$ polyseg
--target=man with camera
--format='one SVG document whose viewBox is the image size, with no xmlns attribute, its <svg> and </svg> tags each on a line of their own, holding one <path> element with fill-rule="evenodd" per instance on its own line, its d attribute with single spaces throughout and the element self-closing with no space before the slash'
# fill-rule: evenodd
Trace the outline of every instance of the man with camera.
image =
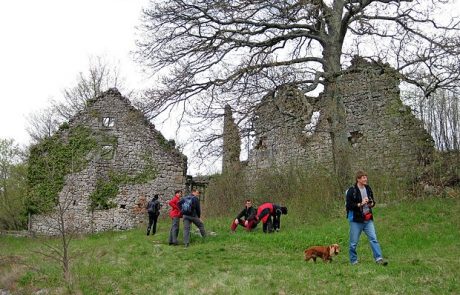
<svg viewBox="0 0 460 295">
<path fill-rule="evenodd" d="M 382 253 L 376 234 L 373 219 L 372 209 L 375 205 L 372 189 L 368 184 L 368 179 L 367 174 L 363 171 L 358 171 L 356 174 L 356 184 L 348 189 L 346 195 L 346 201 L 347 219 L 349 220 L 350 228 L 349 256 L 351 265 L 354 265 L 358 263 L 357 248 L 361 233 L 364 232 L 368 238 L 376 263 L 385 266 L 389 263 L 383 259 Z"/>
</svg>

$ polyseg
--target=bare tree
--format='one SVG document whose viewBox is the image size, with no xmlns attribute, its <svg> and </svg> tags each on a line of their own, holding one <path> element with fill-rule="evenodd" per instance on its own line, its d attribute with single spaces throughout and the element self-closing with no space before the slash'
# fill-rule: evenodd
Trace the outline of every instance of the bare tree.
<svg viewBox="0 0 460 295">
<path fill-rule="evenodd" d="M 44 240 L 43 244 L 44 248 L 37 251 L 40 254 L 58 263 L 61 267 L 64 279 L 70 288 L 73 282 L 71 272 L 71 256 L 70 245 L 72 240 L 78 231 L 78 226 L 76 226 L 71 222 L 72 218 L 69 208 L 74 202 L 74 194 L 69 191 L 64 194 L 60 197 L 57 205 L 54 211 L 45 216 L 42 217 L 43 221 L 48 227 L 52 234 L 59 237 L 59 242 L 56 246 L 52 241 Z"/>
<path fill-rule="evenodd" d="M 124 89 L 123 80 L 121 77 L 119 69 L 117 66 L 111 64 L 101 57 L 90 58 L 88 71 L 85 73 L 79 73 L 77 85 L 63 90 L 63 100 L 57 101 L 53 101 L 52 105 L 58 115 L 67 121 L 73 117 L 76 113 L 85 109 L 88 100 L 93 99 L 98 96 L 103 92 L 113 87 L 117 88 L 121 91 L 126 93 L 125 95 L 129 97 L 131 95 L 131 91 Z"/>
<path fill-rule="evenodd" d="M 460 93 L 458 83 L 454 83 L 449 89 L 441 89 L 431 93 L 428 97 L 424 95 L 424 92 L 418 88 L 416 89 L 410 88 L 403 92 L 403 98 L 405 103 L 409 105 L 416 116 L 422 120 L 426 129 L 432 136 L 438 149 L 442 151 L 456 151 L 460 150 L 460 145 L 459 141 L 460 135 Z"/>
<path fill-rule="evenodd" d="M 110 88 L 117 87 L 127 98 L 136 97 L 140 95 L 131 90 L 125 89 L 124 81 L 121 77 L 119 69 L 117 66 L 111 64 L 103 58 L 98 57 L 94 58 L 90 58 L 88 71 L 79 73 L 76 86 L 64 89 L 62 99 L 56 100 L 52 100 L 49 106 L 42 110 L 35 113 L 30 114 L 28 120 L 29 124 L 27 131 L 35 143 L 52 135 L 62 123 L 68 121 L 79 112 L 85 109 L 88 101 L 95 98 Z M 150 115 L 152 108 L 145 100 L 135 99 L 135 104 L 144 114 Z"/>
<path fill-rule="evenodd" d="M 63 121 L 63 120 L 56 111 L 53 107 L 48 107 L 39 111 L 29 114 L 27 121 L 28 121 L 28 125 L 26 128 L 26 130 L 29 135 L 34 143 L 38 142 L 43 139 L 52 136 L 59 126 Z"/>
<path fill-rule="evenodd" d="M 343 69 L 354 55 L 359 55 L 377 61 L 391 63 L 409 83 L 419 81 L 416 75 L 423 68 L 435 83 L 419 85 L 430 91 L 446 85 L 458 78 L 458 69 L 452 69 L 453 59 L 458 63 L 459 47 L 459 23 L 457 18 L 436 18 L 448 2 L 441 0 L 424 1 L 418 0 L 247 0 L 232 1 L 214 0 L 180 0 L 162 1 L 151 1 L 152 6 L 143 12 L 143 37 L 138 42 L 138 60 L 153 70 L 154 77 L 158 75 L 160 83 L 148 93 L 159 112 L 178 105 L 185 110 L 207 120 L 206 126 L 210 126 L 222 116 L 224 105 L 228 103 L 239 117 L 240 126 L 246 126 L 254 108 L 264 95 L 286 84 L 297 86 L 306 93 L 315 90 L 323 90 L 321 97 L 324 103 L 332 141 L 335 170 L 342 184 L 349 179 L 350 163 L 348 158 L 349 148 L 345 126 L 345 109 L 336 82 Z"/>
</svg>

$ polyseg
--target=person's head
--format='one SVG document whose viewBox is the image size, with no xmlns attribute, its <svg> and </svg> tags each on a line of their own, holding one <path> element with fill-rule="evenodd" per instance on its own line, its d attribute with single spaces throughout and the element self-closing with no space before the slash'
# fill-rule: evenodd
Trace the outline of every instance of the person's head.
<svg viewBox="0 0 460 295">
<path fill-rule="evenodd" d="M 285 215 L 289 212 L 288 211 L 287 207 L 281 207 L 281 213 Z"/>
<path fill-rule="evenodd" d="M 355 179 L 357 184 L 363 186 L 367 185 L 368 179 L 367 173 L 361 170 L 360 170 L 356 172 L 356 177 Z"/>
<path fill-rule="evenodd" d="M 200 191 L 197 189 L 192 189 L 191 194 L 197 197 L 200 195 Z"/>
<path fill-rule="evenodd" d="M 158 200 L 159 196 L 159 194 L 155 194 L 153 198 L 154 200 Z"/>
<path fill-rule="evenodd" d="M 246 209 L 247 208 L 253 207 L 252 206 L 252 201 L 249 199 L 248 198 L 245 202 Z"/>
<path fill-rule="evenodd" d="M 176 195 L 182 196 L 182 190 L 176 190 L 175 192 L 175 196 Z"/>
<path fill-rule="evenodd" d="M 278 207 L 280 208 L 276 209 L 276 214 L 278 215 L 282 215 L 280 214 L 286 215 L 288 211 L 287 208 L 288 207 Z"/>
</svg>

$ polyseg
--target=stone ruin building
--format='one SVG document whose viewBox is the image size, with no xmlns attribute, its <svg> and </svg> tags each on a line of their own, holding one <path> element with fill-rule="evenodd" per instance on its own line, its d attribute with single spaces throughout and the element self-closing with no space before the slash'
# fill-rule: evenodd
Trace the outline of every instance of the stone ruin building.
<svg viewBox="0 0 460 295">
<path fill-rule="evenodd" d="M 389 66 L 368 62 L 362 59 L 355 59 L 350 67 L 339 78 L 337 91 L 341 93 L 346 110 L 346 121 L 348 133 L 348 140 L 351 147 L 352 170 L 361 169 L 386 173 L 396 176 L 414 176 L 418 167 L 425 165 L 429 161 L 434 149 L 433 139 L 424 129 L 422 124 L 401 101 L 400 96 L 398 73 Z M 298 89 L 287 87 L 279 90 L 275 95 L 267 95 L 258 106 L 254 118 L 254 127 L 256 134 L 253 148 L 250 152 L 246 169 L 253 172 L 275 166 L 298 165 L 308 168 L 323 168 L 333 171 L 332 144 L 321 99 L 307 97 Z M 228 167 L 231 163 L 224 163 L 223 167 Z M 231 149 L 225 146 L 223 151 Z M 224 130 L 224 143 L 226 135 Z"/>
<path fill-rule="evenodd" d="M 89 154 L 86 167 L 80 171 L 66 176 L 64 186 L 59 195 L 59 200 L 63 203 L 71 201 L 69 209 L 65 212 L 66 224 L 81 233 L 99 232 L 109 230 L 119 230 L 132 228 L 145 220 L 145 204 L 155 194 L 160 194 L 160 201 L 163 203 L 172 196 L 175 190 L 185 188 L 187 161 L 186 157 L 175 148 L 173 143 L 167 141 L 143 115 L 140 111 L 133 107 L 128 99 L 124 98 L 116 89 L 110 89 L 88 103 L 87 108 L 70 120 L 68 129 L 58 131 L 57 136 L 66 137 L 69 131 L 78 126 L 90 128 L 92 132 L 99 135 L 98 149 Z M 127 179 L 132 179 L 146 171 L 153 172 L 149 178 L 133 183 L 126 182 L 118 185 L 118 192 L 111 202 L 110 209 L 91 208 L 90 195 L 94 192 L 99 184 L 109 180 L 114 175 L 123 175 Z M 32 215 L 30 222 L 30 228 L 32 232 L 52 235 L 56 234 L 55 227 L 55 218 L 50 219 L 48 215 Z M 167 206 L 163 206 L 163 210 L 167 211 Z"/>
</svg>

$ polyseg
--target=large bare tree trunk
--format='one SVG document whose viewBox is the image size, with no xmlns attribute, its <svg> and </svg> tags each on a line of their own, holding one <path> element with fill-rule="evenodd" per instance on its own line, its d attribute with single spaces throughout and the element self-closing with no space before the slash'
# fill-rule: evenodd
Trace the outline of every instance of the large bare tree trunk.
<svg viewBox="0 0 460 295">
<path fill-rule="evenodd" d="M 327 101 L 327 118 L 329 125 L 332 144 L 332 148 L 333 164 L 337 179 L 339 189 L 344 189 L 351 180 L 351 159 L 350 155 L 351 151 L 348 141 L 346 126 L 346 111 L 340 93 L 336 87 L 337 82 L 333 81 L 326 86 L 325 91 L 325 98 Z"/>
<path fill-rule="evenodd" d="M 351 151 L 348 139 L 346 125 L 346 111 L 338 82 L 341 72 L 341 62 L 342 48 L 345 35 L 345 30 L 342 23 L 342 18 L 343 4 L 339 1 L 334 1 L 334 8 L 337 13 L 330 16 L 328 23 L 328 35 L 327 42 L 323 43 L 323 53 L 325 77 L 324 90 L 324 98 L 326 99 L 327 113 L 327 118 L 330 130 L 329 130 L 332 142 L 333 164 L 337 178 L 338 190 L 344 189 L 351 180 L 351 163 L 350 155 Z"/>
</svg>

